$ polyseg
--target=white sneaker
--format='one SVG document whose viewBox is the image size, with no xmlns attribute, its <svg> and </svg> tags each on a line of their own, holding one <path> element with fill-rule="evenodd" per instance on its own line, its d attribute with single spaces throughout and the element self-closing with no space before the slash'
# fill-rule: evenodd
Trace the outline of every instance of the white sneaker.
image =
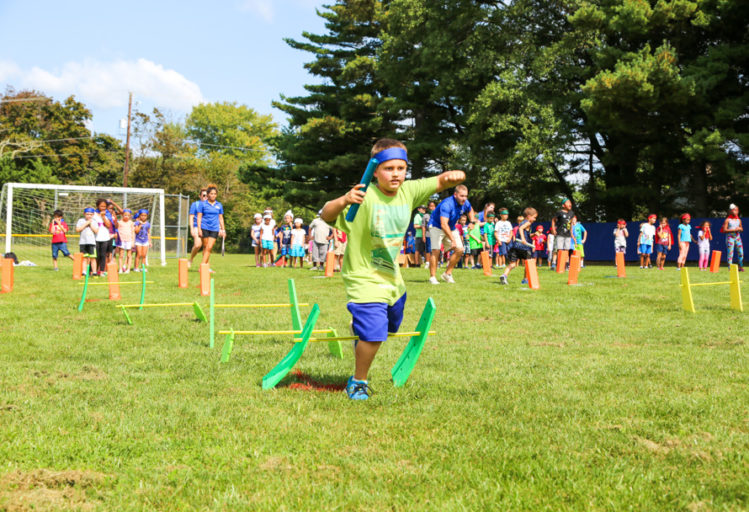
<svg viewBox="0 0 749 512">
<path fill-rule="evenodd" d="M 425 264 L 425 268 L 429 268 L 430 264 L 429 261 L 426 261 Z"/>
<path fill-rule="evenodd" d="M 438 285 L 440 284 L 436 277 L 433 276 L 429 278 L 429 283 L 433 284 L 434 285 Z"/>
<path fill-rule="evenodd" d="M 455 282 L 452 275 L 451 274 L 443 273 L 441 276 L 441 277 L 445 282 L 449 283 L 454 284 Z"/>
</svg>

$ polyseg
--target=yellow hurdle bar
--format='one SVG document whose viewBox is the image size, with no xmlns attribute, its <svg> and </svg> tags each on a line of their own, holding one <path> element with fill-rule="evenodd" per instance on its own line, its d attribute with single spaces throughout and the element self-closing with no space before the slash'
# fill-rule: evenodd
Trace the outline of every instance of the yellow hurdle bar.
<svg viewBox="0 0 749 512">
<path fill-rule="evenodd" d="M 240 331 L 222 330 L 217 332 L 220 336 L 221 334 L 250 335 L 297 335 L 301 334 L 301 331 L 286 330 L 254 331 Z M 317 334 L 322 334 L 329 333 L 333 331 L 332 329 L 325 329 L 321 330 L 313 330 L 312 333 Z"/>
<path fill-rule="evenodd" d="M 313 338 L 311 338 L 307 341 L 312 342 L 340 341 L 357 341 L 360 339 L 356 336 L 343 336 L 341 337 Z M 407 332 L 392 334 L 388 333 L 388 337 L 407 337 L 418 336 L 423 333 L 416 331 L 414 332 Z M 304 341 L 300 338 L 295 338 L 293 342 L 298 343 Z M 437 331 L 429 331 L 427 335 L 435 335 Z"/>
<path fill-rule="evenodd" d="M 291 307 L 291 304 L 217 304 L 212 307 L 217 308 L 270 308 Z M 309 303 L 299 303 L 298 306 L 309 306 Z"/>
<path fill-rule="evenodd" d="M 731 280 L 727 282 L 720 282 L 700 283 L 692 283 L 689 285 L 690 287 L 701 286 L 723 285 L 725 285 L 732 284 Z"/>
<path fill-rule="evenodd" d="M 141 280 L 136 282 L 115 282 L 111 283 L 107 282 L 101 283 L 88 283 L 89 286 L 94 286 L 101 285 L 99 286 L 121 285 L 138 285 L 142 284 Z M 147 281 L 144 283 L 148 284 L 152 284 L 155 282 L 153 281 Z"/>
<path fill-rule="evenodd" d="M 137 308 L 158 307 L 170 307 L 187 306 L 191 306 L 195 303 L 167 303 L 165 304 L 137 304 L 117 305 L 117 307 L 126 308 Z"/>
</svg>

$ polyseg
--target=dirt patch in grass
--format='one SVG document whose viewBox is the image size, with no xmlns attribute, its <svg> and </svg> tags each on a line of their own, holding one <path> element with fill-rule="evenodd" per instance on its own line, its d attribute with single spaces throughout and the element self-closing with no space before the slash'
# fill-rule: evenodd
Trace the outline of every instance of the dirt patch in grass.
<svg viewBox="0 0 749 512">
<path fill-rule="evenodd" d="M 46 378 L 48 384 L 52 385 L 58 380 L 69 380 L 92 381 L 98 381 L 105 380 L 109 377 L 106 373 L 93 366 L 84 365 L 78 373 L 72 374 L 64 372 L 56 372 L 54 375 L 45 370 L 37 370 L 32 373 L 33 376 L 39 378 Z"/>
<path fill-rule="evenodd" d="M 0 480 L 0 509 L 8 512 L 66 510 L 91 510 L 96 505 L 87 498 L 86 490 L 101 484 L 109 477 L 101 473 L 81 470 L 53 471 L 45 469 L 38 469 L 30 472 L 14 471 L 3 476 Z"/>
<path fill-rule="evenodd" d="M 559 343 L 549 342 L 541 342 L 537 343 L 531 343 L 528 345 L 533 346 L 538 346 L 536 347 L 543 346 L 548 346 L 560 348 L 564 348 L 564 343 L 560 342 Z"/>
</svg>

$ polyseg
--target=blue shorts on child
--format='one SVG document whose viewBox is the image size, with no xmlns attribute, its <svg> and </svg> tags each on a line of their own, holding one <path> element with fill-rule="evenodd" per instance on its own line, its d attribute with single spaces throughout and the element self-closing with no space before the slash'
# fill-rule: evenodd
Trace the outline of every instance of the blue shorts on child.
<svg viewBox="0 0 749 512">
<path fill-rule="evenodd" d="M 653 250 L 652 245 L 648 244 L 640 244 L 639 248 L 639 252 L 642 254 L 652 254 Z"/>
<path fill-rule="evenodd" d="M 53 243 L 51 249 L 52 247 L 52 258 L 57 260 L 59 251 L 61 251 L 65 257 L 70 256 L 70 253 L 65 242 L 58 243 Z"/>
<path fill-rule="evenodd" d="M 291 246 L 290 255 L 290 257 L 304 257 L 305 255 L 304 247 L 303 246 L 298 244 L 295 244 Z"/>
<path fill-rule="evenodd" d="M 361 341 L 376 342 L 386 341 L 388 334 L 397 332 L 403 319 L 404 308 L 406 301 L 406 293 L 391 306 L 386 303 L 357 303 L 349 302 L 347 307 L 352 315 L 353 322 L 352 326 L 354 333 Z"/>
<path fill-rule="evenodd" d="M 667 254 L 668 250 L 668 246 L 666 245 L 662 244 L 658 243 L 660 244 L 656 244 L 656 253 L 661 254 L 659 253 Z"/>
<path fill-rule="evenodd" d="M 272 250 L 273 250 L 274 246 L 274 244 L 272 240 L 262 240 L 261 244 L 263 249 Z"/>
</svg>

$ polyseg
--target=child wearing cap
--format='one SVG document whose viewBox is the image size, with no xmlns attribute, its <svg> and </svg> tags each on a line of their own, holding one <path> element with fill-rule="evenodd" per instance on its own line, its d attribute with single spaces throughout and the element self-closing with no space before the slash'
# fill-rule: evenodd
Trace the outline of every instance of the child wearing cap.
<svg viewBox="0 0 749 512">
<path fill-rule="evenodd" d="M 680 218 L 681 222 L 678 227 L 679 237 L 679 248 L 680 250 L 677 262 L 677 270 L 679 270 L 685 265 L 689 249 L 690 243 L 695 241 L 691 233 L 691 215 L 685 212 Z"/>
<path fill-rule="evenodd" d="M 262 265 L 260 258 L 261 254 L 261 226 L 263 222 L 263 215 L 259 213 L 254 213 L 254 222 L 251 228 L 251 244 L 254 251 L 256 267 L 261 267 Z"/>
<path fill-rule="evenodd" d="M 273 263 L 272 255 L 274 247 L 274 227 L 275 223 L 270 222 L 273 220 L 270 214 L 264 214 L 263 218 L 263 222 L 260 227 L 261 235 L 260 237 L 261 241 L 261 247 L 262 253 L 261 258 L 262 266 L 266 268 Z"/>
<path fill-rule="evenodd" d="M 294 221 L 294 227 L 291 232 L 290 266 L 293 268 L 295 259 L 298 259 L 299 264 L 299 268 L 303 268 L 305 252 L 306 231 L 302 228 L 303 220 L 297 217 Z"/>
<path fill-rule="evenodd" d="M 95 209 L 91 207 L 84 208 L 84 217 L 79 219 L 76 224 L 76 232 L 79 233 L 79 249 L 83 256 L 83 264 L 85 269 L 90 268 L 90 275 L 97 276 L 96 247 L 96 234 L 100 227 L 99 222 L 94 219 Z"/>
<path fill-rule="evenodd" d="M 118 258 L 118 265 L 120 269 L 120 273 L 129 273 L 131 266 L 131 252 L 134 246 L 135 232 L 134 222 L 132 219 L 132 211 L 129 209 L 124 209 L 122 213 L 122 219 L 118 224 L 118 229 L 120 244 Z"/>
<path fill-rule="evenodd" d="M 435 193 L 460 184 L 465 178 L 463 171 L 450 171 L 425 179 L 405 181 L 408 161 L 405 144 L 393 139 L 380 139 L 373 146 L 370 156 L 379 162 L 374 172 L 374 181 L 366 192 L 361 189 L 365 186 L 359 183 L 344 195 L 325 204 L 321 214 L 322 220 L 333 223 L 348 235 L 348 244 L 343 261 L 342 276 L 348 299 L 348 308 L 352 316 L 352 329 L 359 339 L 355 344 L 355 373 L 348 381 L 346 390 L 349 398 L 357 400 L 369 399 L 368 372 L 378 350 L 390 333 L 397 332 L 401 323 L 406 300 L 406 289 L 397 260 L 404 237 L 409 225 L 411 211 Z M 356 218 L 350 222 L 345 217 L 352 204 L 360 204 Z"/>
<path fill-rule="evenodd" d="M 531 235 L 535 248 L 533 256 L 536 260 L 537 269 L 538 267 L 539 269 L 543 262 L 543 257 L 545 252 L 545 248 L 547 237 L 544 233 L 544 227 L 540 225 L 536 227 L 536 232 Z"/>
<path fill-rule="evenodd" d="M 739 271 L 744 272 L 743 259 L 744 259 L 743 244 L 741 236 L 743 229 L 742 221 L 739 215 L 739 209 L 735 204 L 731 204 L 729 208 L 729 214 L 723 224 L 721 231 L 726 234 L 727 262 L 730 266 L 733 262 L 734 251 L 738 260 Z"/>
<path fill-rule="evenodd" d="M 67 247 L 67 239 L 66 234 L 69 228 L 63 217 L 63 212 L 60 210 L 55 210 L 53 214 L 53 218 L 49 225 L 48 230 L 52 235 L 51 245 L 54 270 L 59 271 L 57 259 L 59 252 L 62 251 L 63 255 L 73 260 L 74 259 Z"/>
<path fill-rule="evenodd" d="M 146 271 L 145 267 L 148 250 L 152 243 L 150 236 L 150 232 L 151 224 L 148 220 L 148 210 L 142 209 L 137 212 L 137 219 L 134 224 L 134 229 L 135 235 L 134 242 L 136 250 L 135 268 L 135 272 Z"/>
<path fill-rule="evenodd" d="M 616 228 L 613 230 L 614 240 L 615 253 L 626 253 L 627 241 L 628 235 L 628 231 L 626 227 L 626 221 L 622 219 L 618 219 Z"/>
<path fill-rule="evenodd" d="M 276 262 L 282 258 L 284 258 L 283 266 L 290 267 L 291 251 L 291 232 L 293 228 L 293 212 L 290 210 L 285 213 L 283 223 L 276 231 L 276 238 L 279 250 Z"/>
<path fill-rule="evenodd" d="M 664 270 L 667 253 L 671 250 L 674 240 L 672 232 L 668 224 L 668 220 L 666 217 L 662 217 L 660 224 L 656 230 L 655 241 L 655 247 L 657 255 L 656 262 L 658 269 Z"/>
<path fill-rule="evenodd" d="M 640 233 L 638 241 L 638 251 L 640 255 L 640 269 L 647 269 L 652 268 L 651 259 L 651 255 L 653 251 L 653 246 L 655 235 L 655 229 L 656 215 L 650 214 L 646 223 L 642 223 L 640 227 Z"/>
<path fill-rule="evenodd" d="M 509 211 L 504 207 L 499 210 L 500 218 L 496 224 L 495 229 L 497 239 L 499 243 L 497 262 L 500 268 L 504 268 L 506 265 L 506 258 L 511 240 L 513 228 L 508 219 L 509 215 Z"/>
<path fill-rule="evenodd" d="M 577 217 L 573 215 L 571 222 L 571 232 L 573 243 L 573 248 L 577 253 L 579 255 L 581 268 L 584 267 L 584 259 L 585 255 L 584 248 L 584 244 L 587 240 L 587 231 L 579 221 L 578 223 Z"/>
</svg>

